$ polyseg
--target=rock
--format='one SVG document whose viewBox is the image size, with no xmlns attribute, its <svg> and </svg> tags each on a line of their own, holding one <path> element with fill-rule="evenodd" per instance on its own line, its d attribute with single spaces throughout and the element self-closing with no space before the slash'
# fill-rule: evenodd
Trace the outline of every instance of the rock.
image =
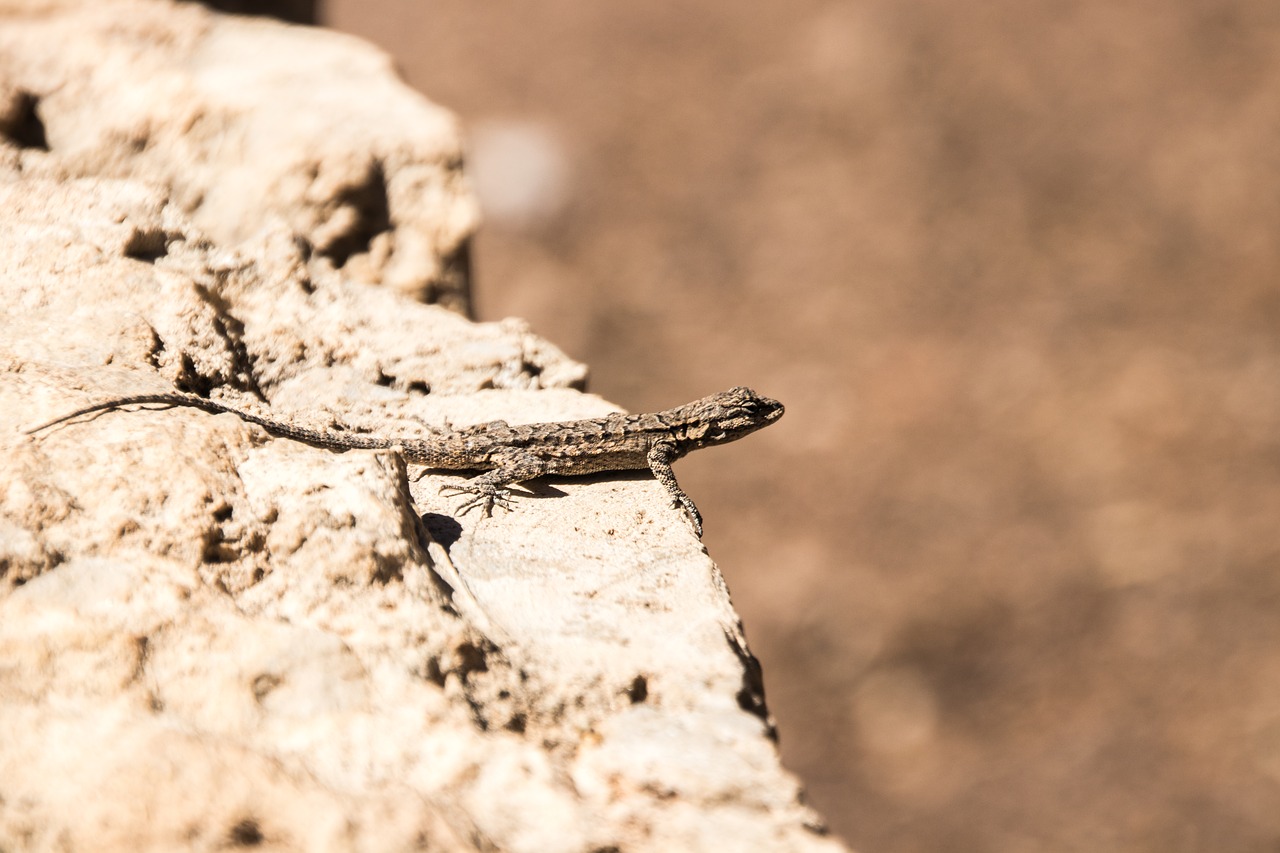
<svg viewBox="0 0 1280 853">
<path fill-rule="evenodd" d="M 474 324 L 434 301 L 462 307 L 466 291 L 447 270 L 477 220 L 458 162 L 454 119 L 406 90 L 374 49 L 321 31 L 219 17 L 198 7 L 128 2 L 49 9 L 0 19 L 0 376 L 0 731 L 0 850 L 209 850 L 241 845 L 283 850 L 835 850 L 778 760 L 757 673 L 719 573 L 661 487 L 645 473 L 532 483 L 509 514 L 461 515 L 439 488 L 457 477 L 408 471 L 396 452 L 331 452 L 275 437 L 236 418 L 183 409 L 106 412 L 27 437 L 21 429 L 97 399 L 184 388 L 312 426 L 405 435 L 499 418 L 527 422 L 600 415 L 613 407 L 581 392 L 586 371 L 519 323 Z M 367 194 L 386 189 L 387 221 L 368 219 Z"/>
<path fill-rule="evenodd" d="M 28 175 L 62 180 L 78 177 L 134 178 L 162 187 L 169 204 L 221 245 L 231 245 L 275 224 L 283 225 L 322 260 L 360 280 L 380 283 L 420 299 L 465 310 L 467 303 L 467 243 L 479 216 L 461 168 L 461 147 L 455 117 L 416 94 L 394 75 L 389 57 L 359 40 L 323 30 L 286 26 L 267 20 L 220 16 L 194 5 L 127 1 L 71 5 L 62 11 L 0 18 L 0 78 L 9 104 L 0 103 L 0 127 L 26 148 L 8 155 Z"/>
</svg>

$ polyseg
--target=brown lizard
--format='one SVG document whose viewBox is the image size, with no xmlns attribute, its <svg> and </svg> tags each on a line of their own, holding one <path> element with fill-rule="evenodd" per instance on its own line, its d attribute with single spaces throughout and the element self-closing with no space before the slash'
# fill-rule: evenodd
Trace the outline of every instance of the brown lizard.
<svg viewBox="0 0 1280 853">
<path fill-rule="evenodd" d="M 777 420 L 784 412 L 782 404 L 739 386 L 663 412 L 644 414 L 612 414 L 597 418 L 511 426 L 501 419 L 423 438 L 395 438 L 312 429 L 252 414 L 210 399 L 176 392 L 122 397 L 85 407 L 25 431 L 29 435 L 83 415 L 130 405 L 155 404 L 194 407 L 214 414 L 229 413 L 278 435 L 328 449 L 387 449 L 401 452 L 408 463 L 444 470 L 477 470 L 486 472 L 461 484 L 443 486 L 442 490 L 473 495 L 459 509 L 460 515 L 479 507 L 489 516 L 494 505 L 510 510 L 510 485 L 547 475 L 581 475 L 599 472 L 649 469 L 678 505 L 685 509 L 699 538 L 702 534 L 702 518 L 693 502 L 678 485 L 670 464 L 695 449 L 736 440 Z"/>
</svg>

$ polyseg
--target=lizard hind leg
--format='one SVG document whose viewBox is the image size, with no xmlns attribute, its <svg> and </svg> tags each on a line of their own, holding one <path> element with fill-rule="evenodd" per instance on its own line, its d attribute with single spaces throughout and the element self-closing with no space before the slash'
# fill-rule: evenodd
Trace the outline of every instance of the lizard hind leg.
<svg viewBox="0 0 1280 853">
<path fill-rule="evenodd" d="M 468 494 L 473 495 L 458 508 L 459 515 L 465 514 L 473 509 L 482 509 L 486 517 L 490 516 L 495 505 L 507 511 L 512 511 L 510 484 L 522 482 L 545 474 L 546 464 L 533 454 L 512 452 L 495 459 L 497 466 L 492 470 L 459 484 L 447 484 L 441 487 L 441 492 L 449 491 L 455 494 Z"/>
<path fill-rule="evenodd" d="M 468 494 L 473 495 L 457 508 L 458 515 L 465 515 L 473 509 L 481 509 L 486 517 L 491 515 L 492 509 L 496 506 L 509 512 L 513 509 L 510 499 L 511 493 L 509 489 L 495 485 L 470 482 L 462 484 L 447 484 L 441 487 L 440 492 L 450 492 L 454 494 Z"/>
</svg>

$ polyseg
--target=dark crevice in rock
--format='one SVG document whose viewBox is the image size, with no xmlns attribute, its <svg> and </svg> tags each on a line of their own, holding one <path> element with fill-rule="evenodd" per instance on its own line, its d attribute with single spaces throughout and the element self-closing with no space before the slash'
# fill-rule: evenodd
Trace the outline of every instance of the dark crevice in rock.
<svg viewBox="0 0 1280 853">
<path fill-rule="evenodd" d="M 256 819 L 250 818 L 245 818 L 232 827 L 229 833 L 229 839 L 232 845 L 242 847 L 255 847 L 260 845 L 266 840 Z"/>
<path fill-rule="evenodd" d="M 470 238 L 460 242 L 456 248 L 441 258 L 441 270 L 438 281 L 426 301 L 430 303 L 440 303 L 472 319 L 471 281 L 472 273 L 472 242 Z M 462 294 L 463 300 L 460 305 L 455 299 L 442 299 L 443 296 Z"/>
<path fill-rule="evenodd" d="M 34 93 L 20 92 L 10 104 L 5 114 L 0 114 L 0 133 L 19 147 L 46 151 L 50 150 L 45 131 L 45 126 L 39 115 L 40 100 Z"/>
<path fill-rule="evenodd" d="M 252 394 L 264 403 L 267 398 L 257 378 L 258 370 L 255 360 L 248 351 L 244 323 L 233 311 L 233 306 L 218 289 L 197 283 L 196 290 L 201 299 L 214 308 L 213 323 L 217 334 L 224 341 L 233 358 L 234 372 L 232 387 Z"/>
<path fill-rule="evenodd" d="M 403 580 L 403 563 L 401 559 L 389 557 L 385 555 L 374 553 L 375 569 L 370 580 L 375 584 L 384 586 L 390 583 Z"/>
<path fill-rule="evenodd" d="M 726 634 L 726 638 L 732 650 L 741 663 L 743 672 L 741 686 L 736 695 L 737 702 L 741 709 L 758 717 L 766 724 L 766 733 L 769 738 L 776 741 L 778 732 L 766 705 L 762 671 L 759 661 L 738 639 L 731 635 Z"/>
<path fill-rule="evenodd" d="M 416 379 L 402 381 L 398 376 L 379 370 L 375 383 L 381 387 L 400 387 L 410 393 L 428 395 L 432 389 L 430 385 L 426 380 Z"/>
<path fill-rule="evenodd" d="M 444 687 L 446 680 L 446 673 L 442 667 L 439 657 L 434 655 L 427 659 L 421 674 L 425 679 L 439 687 Z"/>
<path fill-rule="evenodd" d="M 356 212 L 355 222 L 347 233 L 335 239 L 318 254 L 328 257 L 336 268 L 341 269 L 353 255 L 369 251 L 372 241 L 380 234 L 391 230 L 389 201 L 385 176 L 381 163 L 370 163 L 367 178 L 363 183 L 345 188 L 334 201 L 341 208 L 353 208 Z"/>
<path fill-rule="evenodd" d="M 648 696 L 648 689 L 647 678 L 643 675 L 637 675 L 633 680 L 627 691 L 628 697 L 633 704 L 639 704 L 645 702 Z"/>
<path fill-rule="evenodd" d="M 473 674 L 489 672 L 488 650 L 474 643 L 464 641 L 456 646 L 454 650 L 455 663 L 451 670 L 465 683 Z"/>
<path fill-rule="evenodd" d="M 130 233 L 123 246 L 123 256 L 137 260 L 152 263 L 168 255 L 168 245 L 172 235 L 162 228 L 144 229 L 135 229 Z"/>
<path fill-rule="evenodd" d="M 203 544 L 200 557 L 203 563 L 214 565 L 234 563 L 239 559 L 239 554 L 236 548 L 228 546 L 225 536 L 221 530 L 216 529 L 209 532 Z"/>
</svg>

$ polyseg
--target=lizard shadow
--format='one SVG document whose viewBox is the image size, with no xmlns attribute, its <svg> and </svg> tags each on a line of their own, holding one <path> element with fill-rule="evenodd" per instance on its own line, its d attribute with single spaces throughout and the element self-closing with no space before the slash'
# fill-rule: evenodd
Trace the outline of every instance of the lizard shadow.
<svg viewBox="0 0 1280 853">
<path fill-rule="evenodd" d="M 458 521 L 450 516 L 439 513 L 428 512 L 419 516 L 420 521 L 426 529 L 431 539 L 439 544 L 448 552 L 452 546 L 461 537 L 462 527 Z"/>
<path fill-rule="evenodd" d="M 569 475 L 558 475 L 554 474 L 521 483 L 512 489 L 512 497 L 540 499 L 566 497 L 567 493 L 552 484 L 569 482 L 580 485 L 608 482 L 635 481 L 653 478 L 649 470 L 601 471 L 589 474 Z"/>
<path fill-rule="evenodd" d="M 519 500 L 538 500 L 567 497 L 567 493 L 555 486 L 554 482 L 571 482 L 583 484 L 653 479 L 649 471 L 635 470 L 631 471 L 603 471 L 592 474 L 563 477 L 554 475 L 523 482 L 511 488 L 513 507 L 512 511 L 519 512 Z M 427 512 L 421 515 L 420 519 L 427 529 L 433 540 L 439 543 L 447 552 L 461 538 L 463 527 L 459 520 L 453 516 L 440 513 Z"/>
<path fill-rule="evenodd" d="M 428 512 L 420 515 L 419 518 L 433 540 L 438 543 L 448 552 L 461 537 L 463 530 L 461 522 L 454 516 L 441 513 Z M 521 484 L 510 491 L 513 502 L 524 499 L 541 499 L 553 497 L 564 497 L 566 493 L 548 484 L 530 481 Z"/>
</svg>

